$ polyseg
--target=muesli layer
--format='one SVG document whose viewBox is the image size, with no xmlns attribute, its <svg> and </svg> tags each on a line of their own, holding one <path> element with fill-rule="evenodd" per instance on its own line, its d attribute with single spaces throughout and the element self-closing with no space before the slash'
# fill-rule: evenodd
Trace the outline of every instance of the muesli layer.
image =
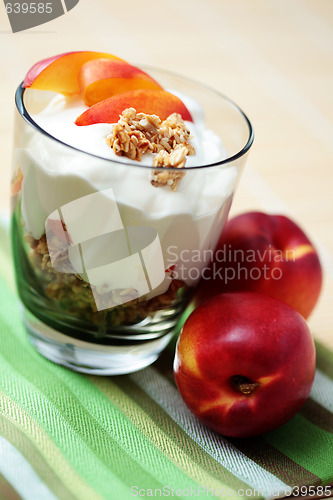
<svg viewBox="0 0 333 500">
<path fill-rule="evenodd" d="M 24 237 L 30 246 L 29 259 L 32 266 L 39 279 L 43 281 L 45 296 L 67 312 L 82 319 L 89 320 L 97 324 L 99 320 L 99 313 L 96 307 L 91 285 L 85 281 L 77 274 L 71 273 L 72 267 L 68 256 L 68 252 L 56 235 L 43 235 L 38 241 L 28 235 Z M 170 284 L 167 291 L 147 301 L 142 297 L 138 297 L 138 292 L 133 288 L 111 290 L 105 298 L 107 302 L 110 327 L 137 323 L 148 316 L 152 316 L 157 312 L 171 307 L 176 300 L 180 290 L 186 288 L 182 281 L 173 278 L 170 272 Z M 54 255 L 54 248 L 58 247 L 57 263 L 61 265 L 64 271 L 67 267 L 68 272 L 57 272 L 51 263 L 48 242 L 53 246 L 52 255 Z M 125 304 L 123 300 L 128 300 Z"/>
</svg>

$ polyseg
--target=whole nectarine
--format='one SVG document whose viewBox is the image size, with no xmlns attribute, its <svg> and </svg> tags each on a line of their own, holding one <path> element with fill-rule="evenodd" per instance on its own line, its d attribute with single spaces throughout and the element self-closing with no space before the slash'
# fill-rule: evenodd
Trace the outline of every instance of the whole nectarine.
<svg viewBox="0 0 333 500">
<path fill-rule="evenodd" d="M 254 291 L 274 297 L 287 303 L 307 318 L 317 302 L 322 284 L 322 271 L 320 261 L 315 247 L 300 227 L 288 217 L 257 212 L 247 212 L 229 220 L 218 242 L 210 268 L 205 270 L 196 298 L 197 304 L 209 297 L 223 292 L 240 291 Z"/>
<path fill-rule="evenodd" d="M 288 421 L 303 405 L 310 393 L 315 371 L 315 347 L 310 331 L 303 317 L 292 308 L 280 301 L 257 293 L 244 292 L 221 294 L 209 299 L 193 311 L 185 323 L 177 343 L 174 365 L 174 374 L 179 391 L 187 406 L 204 424 L 223 435 L 235 437 L 248 437 L 261 434 L 277 428 Z"/>
</svg>

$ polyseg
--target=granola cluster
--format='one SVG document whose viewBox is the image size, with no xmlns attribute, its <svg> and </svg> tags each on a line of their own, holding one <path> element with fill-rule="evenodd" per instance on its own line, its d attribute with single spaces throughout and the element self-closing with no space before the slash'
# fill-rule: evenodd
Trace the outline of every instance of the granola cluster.
<svg viewBox="0 0 333 500">
<path fill-rule="evenodd" d="M 158 167 L 168 167 L 183 168 L 186 163 L 186 156 L 188 153 L 187 147 L 179 143 L 169 154 L 166 150 L 161 150 L 154 158 L 153 162 L 153 166 Z M 169 185 L 173 191 L 177 190 L 179 183 L 181 179 L 185 174 L 185 172 L 155 171 L 152 177 L 151 184 L 155 187 Z"/>
<path fill-rule="evenodd" d="M 153 167 L 183 168 L 186 163 L 186 159 L 187 155 L 195 154 L 195 150 L 192 144 L 190 144 L 190 132 L 186 126 L 180 114 L 174 113 L 163 121 L 156 115 L 150 115 L 143 113 L 136 113 L 135 108 L 129 108 L 124 110 L 117 124 L 114 125 L 111 134 L 107 136 L 106 140 L 117 156 L 123 155 L 128 157 L 133 160 L 141 161 L 142 157 L 146 152 L 157 153 L 153 160 Z M 185 175 L 184 172 L 172 172 L 168 170 L 164 172 L 160 171 L 155 171 L 151 182 L 154 187 L 164 186 L 169 185 L 173 191 L 177 190 L 181 178 Z"/>
<path fill-rule="evenodd" d="M 183 281 L 172 279 L 167 291 L 149 300 L 138 297 L 138 292 L 135 288 L 115 289 L 104 295 L 108 310 L 104 312 L 98 312 L 96 307 L 91 285 L 75 273 L 68 256 L 68 251 L 61 240 L 56 234 L 48 233 L 47 238 L 45 234 L 38 240 L 26 235 L 25 239 L 30 247 L 29 258 L 40 280 L 44 282 L 44 288 L 46 296 L 55 302 L 69 313 L 77 316 L 82 319 L 86 319 L 98 324 L 101 314 L 107 315 L 106 322 L 114 327 L 119 325 L 132 324 L 142 320 L 164 308 L 171 307 L 176 300 L 180 289 L 185 290 Z M 50 247 L 52 247 L 52 256 L 56 255 L 56 259 L 52 265 L 50 258 Z M 54 268 L 53 264 L 62 268 L 65 272 L 59 272 Z M 123 303 L 125 298 L 127 302 Z"/>
</svg>

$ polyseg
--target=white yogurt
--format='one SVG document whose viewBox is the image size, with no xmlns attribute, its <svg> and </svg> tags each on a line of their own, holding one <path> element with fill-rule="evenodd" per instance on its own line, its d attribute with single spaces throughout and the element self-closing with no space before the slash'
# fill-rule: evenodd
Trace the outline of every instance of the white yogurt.
<svg viewBox="0 0 333 500">
<path fill-rule="evenodd" d="M 181 181 L 177 192 L 172 192 L 168 186 L 156 188 L 151 185 L 151 169 L 142 166 L 152 164 L 153 154 L 145 155 L 141 162 L 134 162 L 125 157 L 117 157 L 104 139 L 112 131 L 112 125 L 103 123 L 86 126 L 75 126 L 75 120 L 86 108 L 78 98 L 69 98 L 42 91 L 34 91 L 27 89 L 25 93 L 25 103 L 34 121 L 53 137 L 85 153 L 67 147 L 30 128 L 25 138 L 25 146 L 19 150 L 18 162 L 23 175 L 22 196 L 22 214 L 27 232 L 38 240 L 45 231 L 45 222 L 48 216 L 63 206 L 81 197 L 111 188 L 116 200 L 123 226 L 147 226 L 156 229 L 161 245 L 166 270 L 172 265 L 178 278 L 191 286 L 197 283 L 199 273 L 207 263 L 207 259 L 193 261 L 189 256 L 192 251 L 214 248 L 220 233 L 222 224 L 227 215 L 238 173 L 236 167 L 197 169 L 190 169 Z M 182 96 L 194 119 L 194 123 L 186 122 L 191 132 L 196 154 L 187 157 L 186 167 L 209 165 L 227 157 L 219 138 L 213 131 L 206 129 L 200 106 L 187 97 Z M 166 280 L 149 296 L 156 295 L 168 287 Z M 81 223 L 84 229 L 84 219 Z"/>
</svg>

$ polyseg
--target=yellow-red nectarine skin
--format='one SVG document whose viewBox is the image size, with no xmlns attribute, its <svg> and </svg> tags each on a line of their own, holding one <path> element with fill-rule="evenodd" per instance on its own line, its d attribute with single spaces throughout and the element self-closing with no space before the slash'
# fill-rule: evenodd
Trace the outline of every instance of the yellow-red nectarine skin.
<svg viewBox="0 0 333 500">
<path fill-rule="evenodd" d="M 120 114 L 127 108 L 135 108 L 138 113 L 141 112 L 148 114 L 154 114 L 158 116 L 163 120 L 171 114 L 175 112 L 180 114 L 184 120 L 193 121 L 190 113 L 182 101 L 174 95 L 166 91 L 161 90 L 140 89 L 122 93 L 100 102 L 89 108 L 76 119 L 76 125 L 83 126 L 99 123 L 116 123 L 119 119 Z"/>
<path fill-rule="evenodd" d="M 146 88 L 154 90 L 163 90 L 163 88 L 151 77 L 146 73 L 138 68 L 129 64 L 124 61 L 120 61 L 100 58 L 89 61 L 82 66 L 79 71 L 78 78 L 81 94 L 86 105 L 91 106 L 112 96 L 127 91 Z"/>
<path fill-rule="evenodd" d="M 80 93 L 80 89 L 78 79 L 78 74 L 81 66 L 92 59 L 103 58 L 122 61 L 121 59 L 111 54 L 89 51 L 79 51 L 60 54 L 40 61 L 34 64 L 28 72 L 22 84 L 23 88 L 30 88 L 57 92 L 68 96 Z"/>
<path fill-rule="evenodd" d="M 249 437 L 265 433 L 286 423 L 303 405 L 310 393 L 315 371 L 315 347 L 310 331 L 303 317 L 292 308 L 280 301 L 257 293 L 243 292 L 221 294 L 211 298 L 194 310 L 185 323 L 177 343 L 174 365 L 174 373 L 176 382 L 181 395 L 189 409 L 206 425 L 224 435 L 234 437 Z M 244 394 L 237 389 L 233 381 L 235 376 L 246 377 L 259 385 L 251 394 Z"/>
<path fill-rule="evenodd" d="M 222 279 L 212 279 L 202 280 L 196 298 L 197 305 L 207 298 L 223 292 L 244 291 L 255 291 L 282 300 L 294 308 L 306 318 L 310 315 L 318 300 L 322 285 L 322 270 L 318 254 L 313 244 L 299 226 L 289 218 L 281 215 L 273 215 L 260 212 L 247 212 L 229 220 L 219 240 L 216 251 L 225 249 L 232 258 L 220 263 L 215 260 L 211 267 L 210 274 L 212 278 L 214 266 L 235 270 L 236 278 L 226 282 Z M 245 279 L 246 271 L 249 277 L 251 272 L 254 268 L 262 269 L 265 264 L 270 270 L 266 275 L 278 277 L 278 279 L 265 279 L 262 271 L 259 279 Z M 241 255 L 246 255 L 250 251 L 254 251 L 261 256 L 254 261 L 244 261 Z M 253 276 L 258 277 L 259 273 L 255 271 Z M 279 255 L 285 255 L 281 261 Z M 239 266 L 243 269 L 239 274 Z"/>
</svg>

